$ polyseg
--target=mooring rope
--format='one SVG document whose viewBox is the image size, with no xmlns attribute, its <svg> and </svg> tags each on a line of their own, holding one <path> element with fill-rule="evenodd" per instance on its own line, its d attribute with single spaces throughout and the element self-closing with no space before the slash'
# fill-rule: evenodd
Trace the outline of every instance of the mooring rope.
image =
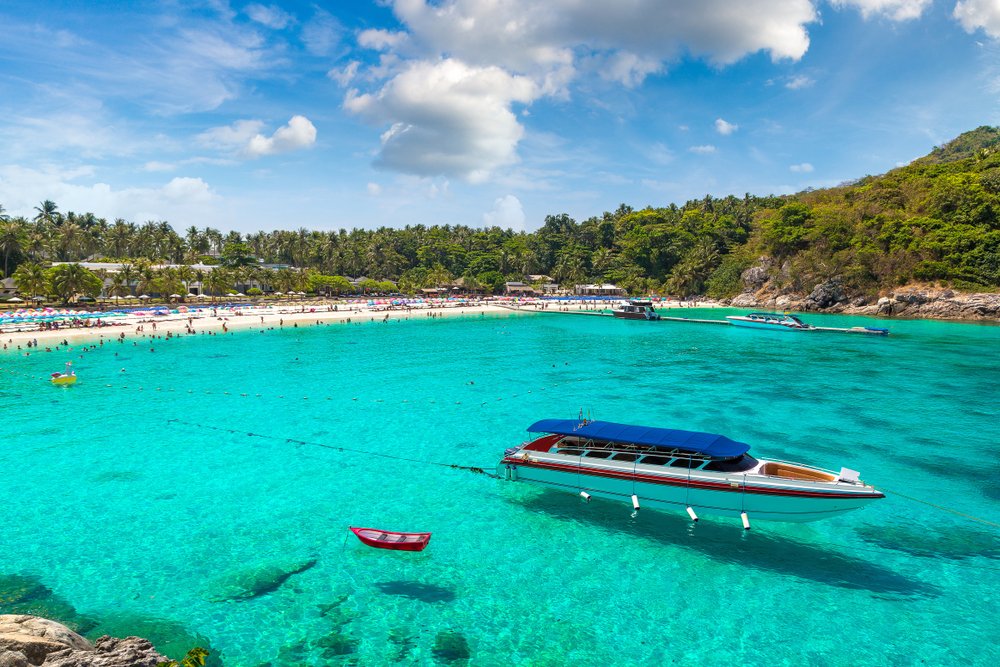
<svg viewBox="0 0 1000 667">
<path fill-rule="evenodd" d="M 296 444 L 320 447 L 336 451 L 366 455 L 420 464 L 437 466 L 457 470 L 465 470 L 476 474 L 480 474 L 497 479 L 497 475 L 488 472 L 482 467 L 443 463 L 371 451 L 297 439 L 253 432 L 238 429 L 216 426 L 173 418 L 167 420 L 167 424 L 179 424 L 191 427 L 230 433 L 236 435 L 242 434 L 248 437 L 254 437 Z"/>
<path fill-rule="evenodd" d="M 935 508 L 936 509 L 946 512 L 977 522 L 997 528 L 1000 528 L 1000 524 L 986 519 L 944 506 L 914 497 L 883 487 L 876 487 L 878 490 Z"/>
</svg>

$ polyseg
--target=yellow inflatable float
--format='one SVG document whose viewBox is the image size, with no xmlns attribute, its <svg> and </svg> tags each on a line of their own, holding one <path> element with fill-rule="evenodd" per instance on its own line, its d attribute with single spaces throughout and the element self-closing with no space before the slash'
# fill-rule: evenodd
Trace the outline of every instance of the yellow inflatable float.
<svg viewBox="0 0 1000 667">
<path fill-rule="evenodd" d="M 77 379 L 75 372 L 71 368 L 72 363 L 67 361 L 65 371 L 62 373 L 56 372 L 52 374 L 50 380 L 53 385 L 71 385 L 75 383 Z"/>
</svg>

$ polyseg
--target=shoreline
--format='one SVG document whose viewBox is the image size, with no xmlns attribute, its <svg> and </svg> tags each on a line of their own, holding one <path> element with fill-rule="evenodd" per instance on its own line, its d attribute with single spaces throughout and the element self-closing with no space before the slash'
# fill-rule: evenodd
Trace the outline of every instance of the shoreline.
<svg viewBox="0 0 1000 667">
<path fill-rule="evenodd" d="M 503 314 L 512 311 L 492 304 L 467 304 L 418 308 L 381 309 L 358 304 L 311 303 L 305 306 L 277 306 L 237 308 L 207 308 L 199 312 L 171 313 L 166 316 L 145 315 L 120 317 L 103 326 L 69 327 L 47 330 L 15 331 L 0 333 L 1 351 L 30 352 L 35 350 L 33 343 L 37 341 L 39 352 L 61 347 L 64 341 L 70 346 L 86 343 L 91 344 L 152 337 L 162 338 L 191 335 L 219 335 L 257 327 L 274 328 L 291 328 L 306 325 L 354 320 L 370 322 L 393 319 L 426 318 L 490 313 Z"/>
<path fill-rule="evenodd" d="M 198 311 L 155 316 L 149 313 L 118 317 L 101 326 L 65 327 L 47 330 L 0 331 L 0 352 L 29 353 L 37 351 L 58 351 L 65 345 L 100 344 L 140 338 L 162 338 L 191 335 L 217 335 L 259 327 L 272 328 L 304 326 L 334 322 L 359 321 L 371 322 L 401 319 L 446 317 L 480 314 L 510 315 L 520 313 L 590 312 L 610 309 L 615 300 L 588 301 L 509 303 L 487 301 L 400 306 L 374 305 L 330 300 L 293 304 L 286 303 L 244 307 L 200 306 Z M 715 301 L 687 302 L 683 307 L 713 308 L 726 306 Z M 660 308 L 678 308 L 680 302 L 660 304 Z"/>
</svg>

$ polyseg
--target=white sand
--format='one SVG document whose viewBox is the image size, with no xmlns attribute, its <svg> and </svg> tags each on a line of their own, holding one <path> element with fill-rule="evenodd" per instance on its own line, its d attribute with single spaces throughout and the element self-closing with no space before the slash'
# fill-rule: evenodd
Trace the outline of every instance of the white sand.
<svg viewBox="0 0 1000 667">
<path fill-rule="evenodd" d="M 131 315 L 103 320 L 108 326 L 76 327 L 62 326 L 58 330 L 0 331 L 0 349 L 28 351 L 27 342 L 38 341 L 38 351 L 56 347 L 66 340 L 71 346 L 115 340 L 125 333 L 125 340 L 179 335 L 200 334 L 207 332 L 222 333 L 239 329 L 306 326 L 338 321 L 366 322 L 387 319 L 404 319 L 467 315 L 480 313 L 513 314 L 512 304 L 492 301 L 414 305 L 410 307 L 367 306 L 367 302 L 311 301 L 295 303 L 284 303 L 238 309 L 217 308 L 214 315 L 210 305 L 198 304 L 199 312 L 171 313 L 165 316 Z M 596 311 L 610 308 L 618 299 L 602 302 L 543 302 L 517 304 L 517 312 Z M 676 307 L 676 302 L 659 304 L 661 309 Z M 712 307 L 713 303 L 699 303 L 697 307 Z M 695 307 L 693 303 L 685 306 Z"/>
</svg>

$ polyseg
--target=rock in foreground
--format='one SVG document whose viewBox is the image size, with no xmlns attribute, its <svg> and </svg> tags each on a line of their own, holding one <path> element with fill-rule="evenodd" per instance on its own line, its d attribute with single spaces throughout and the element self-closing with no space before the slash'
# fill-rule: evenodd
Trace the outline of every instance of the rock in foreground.
<svg viewBox="0 0 1000 667">
<path fill-rule="evenodd" d="M 90 651 L 83 651 L 72 649 L 50 654 L 43 663 L 44 667 L 152 667 L 170 660 L 157 652 L 149 641 L 138 637 L 116 638 L 105 635 L 96 640 L 94 649 Z"/>
<path fill-rule="evenodd" d="M 121 639 L 108 636 L 101 636 L 94 645 L 62 624 L 40 617 L 25 615 L 0 615 L 0 667 L 27 667 L 31 666 L 60 667 L 153 667 L 169 659 L 156 651 L 149 641 L 136 637 Z"/>
</svg>

